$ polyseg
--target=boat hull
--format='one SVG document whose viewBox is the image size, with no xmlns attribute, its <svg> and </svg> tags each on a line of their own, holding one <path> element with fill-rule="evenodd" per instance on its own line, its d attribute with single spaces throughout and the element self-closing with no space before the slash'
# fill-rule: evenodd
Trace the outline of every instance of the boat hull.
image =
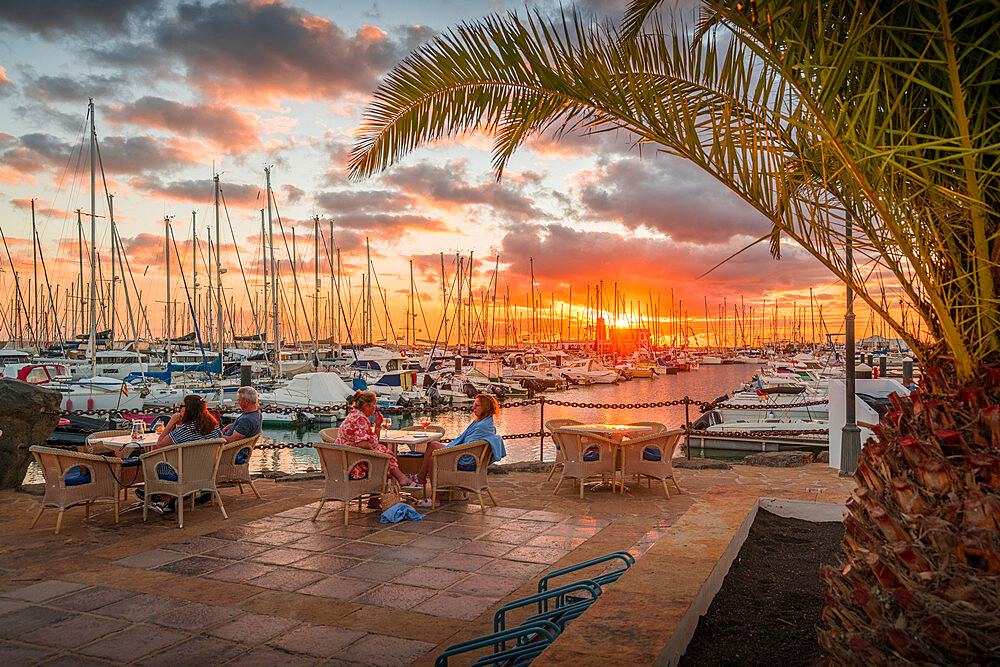
<svg viewBox="0 0 1000 667">
<path fill-rule="evenodd" d="M 687 436 L 687 445 L 690 455 L 704 457 L 741 457 L 755 453 L 787 451 L 807 451 L 818 453 L 829 450 L 827 439 L 764 436 L 753 438 L 729 436 L 718 433 L 700 433 Z"/>
</svg>

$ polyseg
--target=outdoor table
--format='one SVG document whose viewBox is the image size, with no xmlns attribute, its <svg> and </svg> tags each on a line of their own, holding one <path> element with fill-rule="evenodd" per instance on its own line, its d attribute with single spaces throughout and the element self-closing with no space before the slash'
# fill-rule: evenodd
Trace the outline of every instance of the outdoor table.
<svg viewBox="0 0 1000 667">
<path fill-rule="evenodd" d="M 150 450 L 156 443 L 159 437 L 157 433 L 153 432 L 147 432 L 140 439 L 135 440 L 129 435 L 116 436 L 104 438 L 97 441 L 101 443 L 116 454 L 119 458 L 125 458 L 131 454 L 136 455 Z M 134 450 L 140 450 L 135 453 Z"/>
<path fill-rule="evenodd" d="M 563 430 L 571 431 L 583 434 L 597 434 L 608 438 L 617 442 L 619 447 L 627 446 L 628 442 L 624 437 L 647 434 L 653 431 L 653 427 L 640 425 L 592 423 L 590 424 L 568 425 L 559 427 Z M 588 484 L 591 490 L 603 490 L 610 487 L 613 491 L 614 485 L 605 481 Z M 620 452 L 616 450 L 615 463 L 616 470 L 621 470 L 621 457 Z M 622 487 L 624 493 L 625 489 L 623 482 Z"/>
<path fill-rule="evenodd" d="M 380 442 L 392 445 L 394 451 L 397 451 L 399 445 L 407 445 L 411 451 L 422 451 L 423 448 L 417 449 L 418 446 L 441 438 L 442 434 L 436 431 L 426 431 L 394 430 L 390 429 L 380 434 Z"/>
</svg>

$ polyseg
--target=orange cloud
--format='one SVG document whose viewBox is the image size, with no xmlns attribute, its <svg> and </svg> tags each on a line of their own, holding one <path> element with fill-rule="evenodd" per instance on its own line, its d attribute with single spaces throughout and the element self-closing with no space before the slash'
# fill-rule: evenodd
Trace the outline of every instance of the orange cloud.
<svg viewBox="0 0 1000 667">
<path fill-rule="evenodd" d="M 260 134 L 262 123 L 257 115 L 239 111 L 231 105 L 222 103 L 204 103 L 188 105 L 156 97 L 146 96 L 130 104 L 105 108 L 105 115 L 108 121 L 115 124 L 130 124 L 166 130 L 181 134 L 198 136 L 206 140 L 215 147 L 233 153 L 257 149 L 261 143 Z"/>
</svg>

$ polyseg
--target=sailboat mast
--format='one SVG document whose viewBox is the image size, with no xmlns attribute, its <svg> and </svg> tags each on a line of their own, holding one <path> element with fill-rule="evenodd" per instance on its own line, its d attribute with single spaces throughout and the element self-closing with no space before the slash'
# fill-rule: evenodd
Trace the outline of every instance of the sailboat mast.
<svg viewBox="0 0 1000 667">
<path fill-rule="evenodd" d="M 110 310 L 109 327 L 109 340 L 112 347 L 114 347 L 114 329 L 116 313 L 116 282 L 117 278 L 116 265 L 116 253 L 117 249 L 116 240 L 116 229 L 113 211 L 113 199 L 114 195 L 108 195 L 109 215 L 109 219 L 111 230 L 111 263 L 110 302 L 111 306 Z"/>
<path fill-rule="evenodd" d="M 318 245 L 319 227 L 319 217 L 314 215 L 314 303 L 313 334 L 313 342 L 315 361 L 318 368 L 318 346 L 319 314 L 320 284 L 318 271 L 319 261 Z"/>
<path fill-rule="evenodd" d="M 216 253 L 216 284 L 217 294 L 216 294 L 218 337 L 218 351 L 221 357 L 224 349 L 223 328 L 223 302 L 221 257 L 220 253 L 221 249 L 220 212 L 220 189 L 219 174 L 214 174 L 216 243 L 215 247 Z"/>
<path fill-rule="evenodd" d="M 96 336 L 96 208 L 96 131 L 93 99 L 90 97 L 89 104 L 91 151 L 91 259 L 90 309 L 91 326 L 90 331 L 90 349 L 92 357 L 91 364 L 92 376 L 97 376 Z"/>
<path fill-rule="evenodd" d="M 267 320 L 270 304 L 268 300 L 268 265 L 267 242 L 267 233 L 265 223 L 265 213 L 264 208 L 260 209 L 261 219 L 261 227 L 263 278 L 263 299 L 264 321 L 262 339 L 263 348 L 266 356 L 268 332 Z"/>
<path fill-rule="evenodd" d="M 370 346 L 373 342 L 372 315 L 372 295 L 371 297 L 372 282 L 370 252 L 370 245 L 369 238 L 366 237 L 367 280 L 367 310 L 367 342 Z"/>
<path fill-rule="evenodd" d="M 33 264 L 33 302 L 34 314 L 36 325 L 39 321 L 38 298 L 38 283 L 37 260 L 37 237 L 34 202 L 31 198 L 32 236 Z M 40 343 L 36 334 L 36 346 Z"/>
<path fill-rule="evenodd" d="M 165 324 L 166 334 L 165 363 L 169 364 L 170 360 L 172 331 L 171 310 L 170 273 L 170 254 L 169 250 L 170 228 L 170 217 L 166 215 L 164 219 L 165 227 L 165 244 L 166 284 L 166 320 Z"/>
<path fill-rule="evenodd" d="M 279 324 L 279 311 L 277 287 L 277 274 L 273 244 L 273 222 L 271 204 L 270 167 L 265 168 L 268 229 L 268 234 L 270 250 L 271 272 L 273 283 L 272 290 L 273 328 L 274 352 L 274 378 L 280 377 L 281 370 L 280 365 Z"/>
</svg>

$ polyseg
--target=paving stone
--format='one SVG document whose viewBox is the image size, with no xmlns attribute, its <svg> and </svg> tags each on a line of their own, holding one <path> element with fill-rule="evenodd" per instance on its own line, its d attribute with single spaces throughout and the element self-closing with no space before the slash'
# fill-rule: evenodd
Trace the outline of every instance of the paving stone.
<svg viewBox="0 0 1000 667">
<path fill-rule="evenodd" d="M 312 555 L 312 552 L 303 550 L 287 548 L 277 548 L 262 552 L 249 559 L 253 561 L 273 565 L 289 565 L 308 556 Z"/>
<path fill-rule="evenodd" d="M 286 510 L 275 515 L 275 516 L 284 518 L 305 519 L 309 519 L 314 515 L 316 503 L 310 505 Z"/>
<path fill-rule="evenodd" d="M 596 526 L 580 525 L 568 523 L 561 523 L 553 526 L 545 531 L 544 535 L 551 535 L 589 538 L 602 530 L 604 526 Z"/>
<path fill-rule="evenodd" d="M 183 541 L 165 545 L 164 549 L 190 554 L 201 554 L 207 551 L 227 545 L 228 541 L 217 538 L 198 536 Z"/>
<path fill-rule="evenodd" d="M 520 545 L 537 536 L 536 534 L 524 531 L 516 531 L 503 528 L 499 528 L 484 534 L 479 539 L 486 541 L 499 542 L 514 545 Z"/>
<path fill-rule="evenodd" d="M 224 541 L 225 545 L 202 554 L 205 556 L 235 560 L 240 560 L 250 557 L 268 550 L 268 546 L 246 542 L 240 542 Z"/>
<path fill-rule="evenodd" d="M 240 614 L 239 610 L 229 608 L 198 603 L 193 603 L 156 617 L 155 623 L 162 626 L 198 633 L 232 619 Z"/>
<path fill-rule="evenodd" d="M 261 646 L 239 656 L 229 664 L 239 667 L 306 667 L 317 663 L 316 658 L 299 655 L 293 655 L 281 650 L 277 650 L 265 646 Z"/>
<path fill-rule="evenodd" d="M 546 511 L 540 510 L 532 510 L 520 515 L 519 519 L 522 520 L 541 521 L 555 523 L 563 521 L 568 518 L 569 515 Z"/>
<path fill-rule="evenodd" d="M 75 648 L 126 627 L 127 623 L 121 620 L 103 618 L 87 615 L 80 615 L 54 624 L 39 628 L 29 633 L 24 634 L 18 639 L 29 643 L 61 649 Z"/>
<path fill-rule="evenodd" d="M 15 611 L 22 609 L 28 606 L 27 603 L 19 601 L 0 599 L 0 615 L 6 614 Z"/>
<path fill-rule="evenodd" d="M 464 620 L 475 620 L 488 610 L 497 600 L 492 598 L 460 594 L 449 591 L 444 591 L 414 607 L 411 611 Z"/>
<path fill-rule="evenodd" d="M 306 550 L 316 552 L 326 551 L 343 545 L 347 543 L 347 539 L 320 534 L 306 536 L 302 539 L 288 544 L 288 548 Z"/>
<path fill-rule="evenodd" d="M 490 516 L 509 518 L 516 518 L 521 517 L 528 513 L 530 510 L 512 507 L 493 507 L 489 506 L 485 508 L 485 513 Z"/>
<path fill-rule="evenodd" d="M 439 552 L 429 549 L 423 549 L 410 546 L 406 546 L 388 550 L 379 555 L 379 560 L 397 562 L 412 565 L 422 564 L 438 555 Z"/>
<path fill-rule="evenodd" d="M 330 527 L 324 531 L 325 534 L 336 537 L 342 537 L 350 539 L 359 539 L 378 531 L 375 528 L 355 525 L 349 525 L 345 526 L 341 524 Z"/>
<path fill-rule="evenodd" d="M 366 592 L 354 599 L 355 602 L 403 610 L 409 609 L 435 595 L 435 590 L 398 584 L 392 584 L 384 584 Z"/>
<path fill-rule="evenodd" d="M 474 540 L 490 530 L 490 527 L 455 524 L 448 524 L 433 533 L 435 537 L 457 538 L 467 540 Z"/>
<path fill-rule="evenodd" d="M 549 522 L 534 520 L 511 519 L 504 524 L 504 529 L 528 532 L 540 534 L 558 524 L 554 522 Z"/>
<path fill-rule="evenodd" d="M 453 585 L 448 590 L 452 592 L 498 599 L 517 589 L 522 584 L 521 580 L 482 574 L 472 574 L 467 578 Z"/>
<path fill-rule="evenodd" d="M 438 590 L 444 589 L 465 577 L 468 573 L 453 570 L 429 567 L 416 567 L 408 570 L 399 576 L 393 579 L 393 583 L 415 586 Z"/>
<path fill-rule="evenodd" d="M 546 569 L 549 565 L 541 563 L 526 562 L 498 559 L 485 566 L 479 573 L 511 578 L 526 581 L 534 577 Z"/>
<path fill-rule="evenodd" d="M 332 574 L 354 566 L 363 561 L 357 559 L 330 555 L 328 554 L 316 554 L 295 562 L 295 568 L 300 569 L 314 570 L 326 574 Z"/>
<path fill-rule="evenodd" d="M 105 667 L 114 663 L 74 653 L 66 653 L 48 662 L 44 663 L 46 666 L 65 667 Z"/>
<path fill-rule="evenodd" d="M 252 585 L 273 590 L 278 590 L 292 592 L 325 578 L 323 574 L 318 572 L 278 567 L 273 571 L 245 582 Z"/>
<path fill-rule="evenodd" d="M 157 616 L 186 605 L 187 601 L 151 594 L 140 594 L 98 609 L 93 613 L 136 621 Z"/>
<path fill-rule="evenodd" d="M 250 528 L 243 526 L 232 526 L 215 531 L 207 534 L 207 536 L 226 540 L 244 540 L 266 532 L 262 529 Z"/>
<path fill-rule="evenodd" d="M 480 569 L 494 559 L 487 556 L 482 556 L 470 554 L 452 553 L 441 554 L 425 563 L 428 567 L 442 568 L 467 572 L 473 572 Z"/>
<path fill-rule="evenodd" d="M 560 523 L 565 524 L 592 526 L 602 528 L 612 523 L 612 520 L 599 518 L 585 515 L 579 516 L 571 516 Z"/>
<path fill-rule="evenodd" d="M 40 602 L 70 593 L 87 587 L 86 585 L 58 580 L 48 580 L 25 587 L 0 594 L 0 596 L 30 602 Z"/>
<path fill-rule="evenodd" d="M 314 522 L 307 518 L 294 523 L 284 526 L 282 530 L 297 532 L 305 534 L 321 534 L 329 528 L 328 524 L 324 522 Z"/>
<path fill-rule="evenodd" d="M 411 547 L 434 550 L 440 552 L 450 551 L 465 544 L 467 540 L 434 536 L 430 535 L 418 539 L 412 542 L 407 546 Z"/>
<path fill-rule="evenodd" d="M 8 667 L 17 667 L 21 665 L 30 665 L 39 662 L 43 659 L 54 654 L 51 650 L 39 647 L 21 645 L 6 641 L 0 641 L 0 663 Z"/>
<path fill-rule="evenodd" d="M 540 547 L 520 546 L 505 554 L 504 559 L 550 564 L 555 563 L 568 553 L 570 550 L 544 548 Z"/>
<path fill-rule="evenodd" d="M 552 549 L 559 549 L 569 551 L 578 547 L 590 538 L 584 537 L 579 537 L 548 535 L 538 535 L 527 542 L 525 546 L 534 547 L 540 547 Z"/>
<path fill-rule="evenodd" d="M 130 664 L 145 656 L 165 648 L 184 639 L 190 635 L 160 628 L 141 625 L 133 625 L 123 631 L 77 650 L 84 654 Z"/>
<path fill-rule="evenodd" d="M 458 548 L 451 553 L 459 553 L 495 557 L 500 557 L 516 547 L 514 545 L 497 542 L 476 541 L 472 541 Z"/>
<path fill-rule="evenodd" d="M 364 636 L 365 632 L 330 626 L 305 625 L 270 641 L 270 645 L 290 652 L 301 653 L 320 658 L 325 658 L 342 649 Z"/>
<path fill-rule="evenodd" d="M 288 631 L 300 623 L 294 619 L 251 613 L 245 613 L 240 616 L 216 628 L 207 630 L 208 634 L 230 640 L 254 644 L 263 643 L 279 635 Z"/>
<path fill-rule="evenodd" d="M 417 660 L 435 648 L 435 644 L 419 641 L 373 634 L 368 634 L 338 653 L 333 657 L 369 665 L 409 665 Z"/>
<path fill-rule="evenodd" d="M 350 579 L 333 576 L 300 589 L 297 593 L 344 600 L 349 600 L 375 587 L 378 583 L 370 581 L 357 579 Z"/>
<path fill-rule="evenodd" d="M 11 612 L 3 616 L 0 623 L 0 638 L 12 639 L 42 627 L 51 625 L 72 617 L 74 613 L 66 611 L 49 609 L 42 607 L 31 606 L 20 610 Z"/>
<path fill-rule="evenodd" d="M 281 546 L 298 540 L 302 538 L 302 534 L 294 532 L 277 529 L 263 531 L 243 538 L 247 541 L 274 546 Z"/>
<path fill-rule="evenodd" d="M 115 602 L 134 596 L 135 592 L 103 586 L 94 586 L 62 597 L 49 603 L 54 606 L 75 611 L 91 611 Z"/>
<path fill-rule="evenodd" d="M 213 665 L 220 664 L 246 651 L 246 646 L 216 639 L 201 637 L 195 637 L 147 659 L 140 664 L 150 667 L 176 667 L 180 665 Z"/>
<path fill-rule="evenodd" d="M 191 576 L 197 576 L 220 568 L 230 564 L 229 560 L 211 558 L 202 556 L 191 556 L 180 560 L 169 563 L 153 569 L 157 571 Z"/>
<path fill-rule="evenodd" d="M 287 525 L 299 522 L 301 518 L 273 515 L 243 524 L 244 526 L 252 528 L 259 528 L 269 530 L 282 528 Z"/>
<path fill-rule="evenodd" d="M 270 573 L 277 569 L 276 567 L 252 562 L 243 561 L 236 562 L 204 575 L 208 579 L 237 583 L 241 583 Z"/>
<path fill-rule="evenodd" d="M 438 530 L 446 526 L 447 524 L 426 519 L 421 520 L 411 521 L 404 521 L 393 525 L 392 530 L 400 532 L 423 534 L 428 534 Z"/>
<path fill-rule="evenodd" d="M 114 561 L 114 564 L 127 567 L 146 569 L 150 569 L 184 558 L 183 553 L 159 549 L 155 549 L 127 557 Z"/>
<path fill-rule="evenodd" d="M 344 556 L 365 559 L 380 558 L 381 555 L 393 550 L 395 548 L 389 546 L 364 542 L 349 542 L 331 550 L 329 553 L 340 556 Z"/>
<path fill-rule="evenodd" d="M 491 527 L 495 528 L 504 526 L 507 520 L 502 517 L 488 516 L 481 514 L 472 514 L 464 517 L 457 522 L 460 525 L 467 525 Z"/>
<path fill-rule="evenodd" d="M 400 563 L 376 561 L 367 561 L 339 572 L 340 576 L 382 582 L 388 581 L 403 574 L 411 569 L 410 566 Z"/>
</svg>

